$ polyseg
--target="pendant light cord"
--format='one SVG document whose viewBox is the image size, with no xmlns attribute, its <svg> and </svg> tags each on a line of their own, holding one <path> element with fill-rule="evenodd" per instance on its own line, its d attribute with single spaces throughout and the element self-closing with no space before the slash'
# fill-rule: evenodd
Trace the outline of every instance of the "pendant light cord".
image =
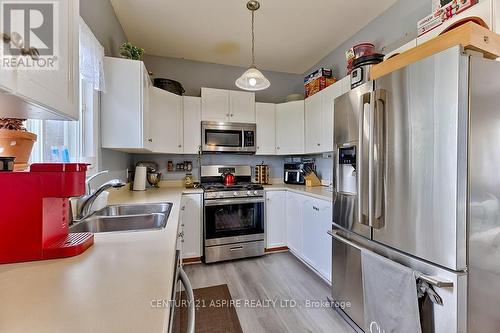
<svg viewBox="0 0 500 333">
<path fill-rule="evenodd" d="M 254 18 L 255 10 L 252 10 L 251 26 L 252 34 L 252 67 L 255 67 L 255 42 L 254 25 Z"/>
</svg>

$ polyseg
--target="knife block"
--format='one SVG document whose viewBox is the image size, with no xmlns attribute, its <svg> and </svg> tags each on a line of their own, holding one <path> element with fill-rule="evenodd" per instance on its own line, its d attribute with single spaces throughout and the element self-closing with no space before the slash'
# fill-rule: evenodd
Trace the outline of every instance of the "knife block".
<svg viewBox="0 0 500 333">
<path fill-rule="evenodd" d="M 315 187 L 320 186 L 322 185 L 321 181 L 314 172 L 312 172 L 305 176 L 304 176 L 306 187 Z"/>
</svg>

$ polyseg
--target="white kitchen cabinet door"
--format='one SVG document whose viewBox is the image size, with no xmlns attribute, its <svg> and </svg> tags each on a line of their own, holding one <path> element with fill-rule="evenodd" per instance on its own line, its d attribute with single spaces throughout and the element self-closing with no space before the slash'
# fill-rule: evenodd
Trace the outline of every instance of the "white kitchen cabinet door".
<svg viewBox="0 0 500 333">
<path fill-rule="evenodd" d="M 320 249 L 318 253 L 318 270 L 328 281 L 332 282 L 331 273 L 332 275 L 332 241 L 331 236 L 327 233 L 332 227 L 332 203 L 327 201 L 321 200 L 315 200 L 316 204 L 314 205 L 320 210 L 317 211 L 319 230 L 318 237 L 317 239 Z"/>
<path fill-rule="evenodd" d="M 181 200 L 181 206 L 180 217 L 181 229 L 183 233 L 182 244 L 182 254 L 183 258 L 200 258 L 202 254 L 202 194 L 183 194 Z"/>
<path fill-rule="evenodd" d="M 286 192 L 286 227 L 287 243 L 290 250 L 299 257 L 303 257 L 303 242 L 302 244 L 303 237 L 302 235 L 303 231 L 303 223 L 302 204 L 303 196 L 290 192 Z"/>
<path fill-rule="evenodd" d="M 350 91 L 351 91 L 351 79 L 349 74 L 339 81 L 341 84 L 342 90 L 342 94 L 344 94 Z"/>
<path fill-rule="evenodd" d="M 334 112 L 334 103 L 335 99 L 343 94 L 343 88 L 342 83 L 338 82 L 329 87 L 322 91 L 321 98 L 321 111 L 322 127 L 321 133 L 322 137 L 319 152 L 330 152 L 334 150 L 333 146 Z"/>
<path fill-rule="evenodd" d="M 271 103 L 256 103 L 256 122 L 257 148 L 256 155 L 276 155 L 276 105 Z"/>
<path fill-rule="evenodd" d="M 230 96 L 229 90 L 215 89 L 214 88 L 201 88 L 202 112 L 202 121 L 212 121 L 225 122 L 229 121 L 230 113 L 229 94 Z"/>
<path fill-rule="evenodd" d="M 327 230 L 331 230 L 331 218 L 332 206 L 330 202 L 312 198 L 305 198 L 302 201 L 303 227 L 303 237 L 302 241 L 303 245 L 303 259 L 308 263 L 327 280 L 331 281 L 331 236 L 327 234 Z"/>
<path fill-rule="evenodd" d="M 183 123 L 184 141 L 183 139 L 184 154 L 198 154 L 201 144 L 201 97 L 183 96 Z"/>
<path fill-rule="evenodd" d="M 79 1 L 56 0 L 58 7 L 56 12 L 58 16 L 53 20 L 58 23 L 57 32 L 57 43 L 53 44 L 58 47 L 57 64 L 57 69 L 47 70 L 16 70 L 15 94 L 23 99 L 53 111 L 69 119 L 78 120 L 79 116 L 79 11 Z M 3 84 L 9 85 L 13 84 L 12 78 L 7 78 Z"/>
<path fill-rule="evenodd" d="M 322 151 L 321 143 L 323 139 L 322 130 L 323 125 L 322 116 L 322 95 L 325 93 L 322 91 L 313 95 L 305 100 L 305 153 L 309 154 L 314 153 L 318 153 Z"/>
<path fill-rule="evenodd" d="M 237 91 L 230 91 L 229 94 L 230 110 L 229 122 L 246 123 L 256 123 L 255 106 L 255 93 L 251 92 Z"/>
<path fill-rule="evenodd" d="M 150 118 L 149 113 L 149 97 L 151 85 L 148 75 L 143 63 L 139 61 L 117 58 L 105 57 L 104 62 L 104 68 L 106 80 L 106 90 L 101 96 L 101 125 L 102 147 L 112 149 L 130 152 L 134 152 L 151 151 L 153 142 L 150 132 L 150 121 L 156 121 Z"/>
<path fill-rule="evenodd" d="M 273 248 L 285 246 L 287 245 L 286 220 L 286 191 L 266 191 L 266 237 L 267 239 L 266 248 Z"/>
<path fill-rule="evenodd" d="M 149 114 L 151 127 L 152 151 L 156 153 L 164 153 L 179 154 L 183 153 L 183 132 L 182 97 L 172 93 L 156 87 L 150 87 L 150 112 Z"/>
<path fill-rule="evenodd" d="M 295 101 L 291 102 L 276 105 L 276 146 L 277 155 L 296 155 L 304 153 L 305 140 L 304 135 L 304 101 Z"/>
</svg>

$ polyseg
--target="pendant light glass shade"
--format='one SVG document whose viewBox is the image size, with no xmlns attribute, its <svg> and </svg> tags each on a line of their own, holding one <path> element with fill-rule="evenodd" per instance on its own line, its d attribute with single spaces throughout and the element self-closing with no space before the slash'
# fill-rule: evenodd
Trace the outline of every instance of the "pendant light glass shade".
<svg viewBox="0 0 500 333">
<path fill-rule="evenodd" d="M 256 68 L 255 63 L 255 44 L 254 23 L 255 11 L 260 8 L 260 4 L 257 0 L 252 0 L 247 3 L 247 9 L 251 11 L 251 34 L 252 32 L 251 48 L 252 64 L 249 69 L 242 74 L 235 82 L 236 86 L 241 89 L 251 91 L 257 91 L 267 89 L 270 85 L 270 81 Z"/>
<path fill-rule="evenodd" d="M 243 75 L 238 78 L 235 83 L 238 88 L 245 90 L 253 91 L 257 91 L 266 89 L 270 86 L 270 82 L 258 69 L 254 67 L 250 67 L 248 70 L 243 73 Z"/>
</svg>

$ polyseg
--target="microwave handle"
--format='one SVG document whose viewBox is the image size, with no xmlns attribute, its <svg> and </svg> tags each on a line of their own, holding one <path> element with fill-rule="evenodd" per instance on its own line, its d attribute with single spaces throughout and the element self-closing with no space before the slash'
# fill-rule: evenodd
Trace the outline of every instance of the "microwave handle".
<svg viewBox="0 0 500 333">
<path fill-rule="evenodd" d="M 289 173 L 285 171 L 285 176 L 284 181 L 287 182 L 288 181 L 288 177 Z"/>
</svg>

